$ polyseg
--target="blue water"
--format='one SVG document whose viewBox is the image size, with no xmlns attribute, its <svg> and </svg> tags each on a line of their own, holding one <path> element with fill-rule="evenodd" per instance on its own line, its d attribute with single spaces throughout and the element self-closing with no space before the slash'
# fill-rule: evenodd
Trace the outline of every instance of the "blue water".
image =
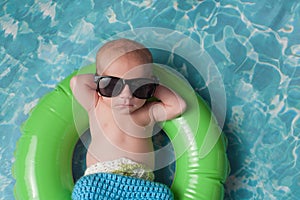
<svg viewBox="0 0 300 200">
<path fill-rule="evenodd" d="M 13 153 L 20 135 L 19 127 L 28 116 L 30 109 L 36 105 L 39 99 L 74 70 L 94 60 L 92 52 L 105 40 L 118 33 L 145 27 L 159 27 L 177 31 L 199 43 L 200 47 L 210 56 L 221 75 L 221 80 L 224 84 L 226 103 L 226 110 L 223 129 L 229 141 L 228 154 L 231 165 L 231 173 L 226 183 L 226 199 L 300 199 L 300 165 L 298 157 L 300 153 L 300 6 L 299 0 L 210 0 L 196 1 L 170 0 L 166 1 L 150 0 L 129 1 L 131 0 L 114 1 L 104 0 L 74 1 L 22 0 L 2 0 L 0 4 L 0 93 L 0 200 L 14 200 L 13 192 L 14 180 L 11 173 L 14 157 Z M 187 78 L 196 91 L 209 101 L 218 103 L 218 99 L 210 99 L 210 94 L 207 89 L 210 83 L 195 74 L 188 65 L 184 65 L 173 56 L 155 54 L 155 61 L 166 60 Z M 193 54 L 194 49 L 188 53 Z"/>
</svg>

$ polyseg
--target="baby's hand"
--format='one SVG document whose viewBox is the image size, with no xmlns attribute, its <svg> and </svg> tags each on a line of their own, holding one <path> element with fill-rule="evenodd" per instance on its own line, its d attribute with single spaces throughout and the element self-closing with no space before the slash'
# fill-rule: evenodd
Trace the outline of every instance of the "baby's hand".
<svg viewBox="0 0 300 200">
<path fill-rule="evenodd" d="M 154 96 L 160 100 L 160 102 L 153 102 L 151 106 L 151 110 L 150 112 L 154 120 L 158 122 L 163 121 L 165 121 L 176 117 L 184 112 L 186 108 L 186 103 L 182 97 L 181 97 L 176 93 L 172 90 L 165 87 L 166 86 L 159 85 L 156 90 Z"/>
</svg>

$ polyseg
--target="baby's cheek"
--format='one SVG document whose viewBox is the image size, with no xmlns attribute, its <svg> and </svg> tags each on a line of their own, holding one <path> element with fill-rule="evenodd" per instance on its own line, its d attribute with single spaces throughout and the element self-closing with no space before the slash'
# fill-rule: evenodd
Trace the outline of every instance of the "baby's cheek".
<svg viewBox="0 0 300 200">
<path fill-rule="evenodd" d="M 143 99 L 139 99 L 135 98 L 134 104 L 136 108 L 137 109 L 142 108 L 140 107 L 144 107 L 143 106 L 146 102 L 147 101 Z"/>
<path fill-rule="evenodd" d="M 112 98 L 106 97 L 102 97 L 102 103 L 111 108 L 113 107 L 114 103 L 112 100 Z"/>
</svg>

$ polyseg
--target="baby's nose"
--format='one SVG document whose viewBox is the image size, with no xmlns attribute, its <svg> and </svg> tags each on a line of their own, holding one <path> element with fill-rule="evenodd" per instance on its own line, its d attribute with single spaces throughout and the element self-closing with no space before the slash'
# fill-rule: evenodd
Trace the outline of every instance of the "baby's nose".
<svg viewBox="0 0 300 200">
<path fill-rule="evenodd" d="M 120 95 L 121 98 L 132 98 L 132 93 L 128 85 L 126 84 Z"/>
</svg>

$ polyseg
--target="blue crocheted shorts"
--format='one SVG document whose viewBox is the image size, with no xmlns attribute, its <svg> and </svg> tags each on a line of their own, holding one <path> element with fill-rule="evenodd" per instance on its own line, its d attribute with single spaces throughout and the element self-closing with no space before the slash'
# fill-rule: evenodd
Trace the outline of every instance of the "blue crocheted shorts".
<svg viewBox="0 0 300 200">
<path fill-rule="evenodd" d="M 159 183 L 146 180 L 117 174 L 101 173 L 93 174 L 81 177 L 76 183 L 73 190 L 72 195 L 72 200 L 172 200 L 174 199 L 173 195 L 171 191 L 166 185 Z"/>
</svg>

